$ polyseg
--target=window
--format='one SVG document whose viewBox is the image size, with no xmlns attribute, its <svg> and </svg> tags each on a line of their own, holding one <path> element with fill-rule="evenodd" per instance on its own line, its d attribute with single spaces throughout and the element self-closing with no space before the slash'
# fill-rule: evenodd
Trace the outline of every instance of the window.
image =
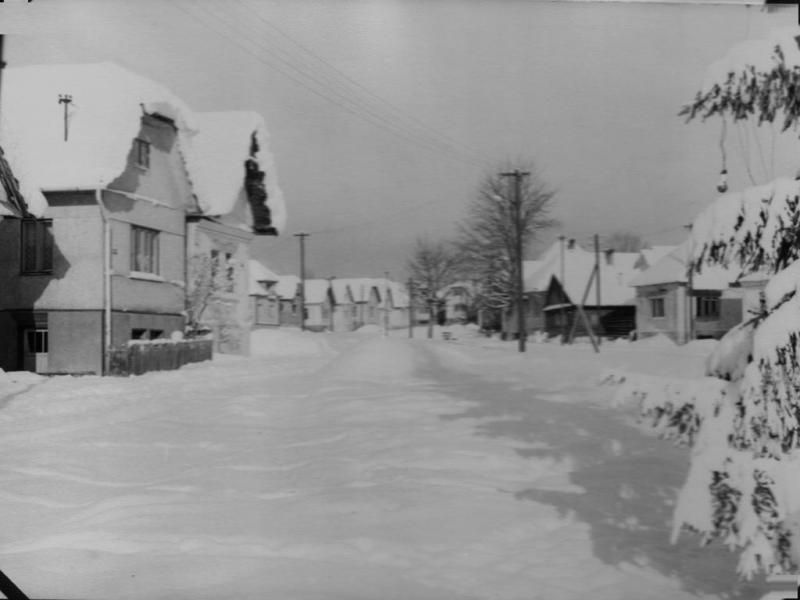
<svg viewBox="0 0 800 600">
<path fill-rule="evenodd" d="M 159 255 L 158 232 L 150 229 L 134 226 L 131 227 L 131 271 L 155 274 L 159 274 Z"/>
<path fill-rule="evenodd" d="M 52 220 L 40 220 L 26 219 L 22 221 L 21 240 L 22 247 L 21 272 L 29 274 L 48 273 L 52 271 L 53 253 Z"/>
<path fill-rule="evenodd" d="M 719 317 L 719 298 L 712 296 L 699 296 L 696 303 L 697 311 L 696 313 L 697 317 L 710 318 L 715 318 Z"/>
<path fill-rule="evenodd" d="M 134 328 L 131 332 L 131 339 L 136 340 L 147 339 L 148 335 L 147 329 L 138 328 Z"/>
<path fill-rule="evenodd" d="M 235 271 L 233 259 L 233 254 L 225 252 L 225 291 L 233 293 L 235 290 Z"/>
<path fill-rule="evenodd" d="M 134 142 L 134 156 L 137 167 L 138 166 L 145 169 L 149 168 L 150 164 L 150 145 L 147 141 L 137 138 Z"/>
<path fill-rule="evenodd" d="M 658 297 L 660 298 L 650 298 L 650 304 L 651 316 L 654 318 L 663 318 L 665 315 L 665 307 L 664 298 Z"/>
</svg>

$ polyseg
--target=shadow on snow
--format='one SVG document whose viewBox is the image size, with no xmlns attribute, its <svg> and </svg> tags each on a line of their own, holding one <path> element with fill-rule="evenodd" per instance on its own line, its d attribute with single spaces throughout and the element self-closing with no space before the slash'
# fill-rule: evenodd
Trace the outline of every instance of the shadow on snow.
<svg viewBox="0 0 800 600">
<path fill-rule="evenodd" d="M 679 581 L 686 591 L 696 594 L 714 594 L 730 600 L 759 598 L 765 591 L 762 581 L 742 582 L 734 571 L 738 556 L 719 544 L 701 548 L 697 536 L 685 531 L 675 545 L 670 544 L 671 522 L 674 504 L 688 469 L 688 451 L 647 435 L 625 421 L 625 416 L 584 398 L 578 403 L 547 400 L 548 391 L 515 390 L 505 383 L 490 382 L 467 374 L 442 371 L 437 376 L 445 393 L 475 404 L 461 413 L 442 415 L 442 420 L 477 419 L 475 434 L 491 438 L 504 438 L 520 443 L 515 450 L 521 457 L 533 459 L 569 460 L 573 467 L 568 480 L 586 493 L 532 487 L 514 492 L 515 499 L 554 506 L 562 518 L 573 517 L 589 525 L 594 555 L 609 566 L 629 563 L 646 566 Z M 612 390 L 601 388 L 596 391 L 597 397 L 607 397 Z M 575 386 L 574 395 L 585 395 L 585 388 Z"/>
</svg>

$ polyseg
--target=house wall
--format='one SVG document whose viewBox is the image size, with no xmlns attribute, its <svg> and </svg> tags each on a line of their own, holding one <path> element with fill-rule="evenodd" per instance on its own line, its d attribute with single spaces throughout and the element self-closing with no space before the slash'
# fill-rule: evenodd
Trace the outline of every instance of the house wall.
<svg viewBox="0 0 800 600">
<path fill-rule="evenodd" d="M 636 327 L 636 306 L 622 306 L 594 307 L 584 307 L 584 311 L 594 334 L 606 338 L 614 338 L 627 337 Z M 545 330 L 549 337 L 558 336 L 567 338 L 575 326 L 574 337 L 580 337 L 588 336 L 589 332 L 583 320 L 575 307 L 567 307 L 564 311 L 557 309 L 544 312 Z"/>
<path fill-rule="evenodd" d="M 0 237 L 3 241 L 0 251 L 0 279 L 3 283 L 3 292 L 0 296 L 0 310 L 11 309 L 45 309 L 50 308 L 75 309 L 102 308 L 103 290 L 103 227 L 99 208 L 94 202 L 94 194 L 71 194 L 70 199 L 81 204 L 48 207 L 43 218 L 52 219 L 53 247 L 53 272 L 42 275 L 21 275 L 21 220 L 7 217 L 0 222 Z"/>
<path fill-rule="evenodd" d="M 682 284 L 673 283 L 664 285 L 642 286 L 636 288 L 636 329 L 639 337 L 647 337 L 659 334 L 666 335 L 678 343 L 684 343 L 686 335 L 685 311 L 679 308 L 679 302 L 685 302 L 685 291 Z M 654 317 L 652 314 L 651 299 L 664 298 L 664 317 Z"/>
<path fill-rule="evenodd" d="M 48 329 L 48 368 L 42 372 L 46 374 L 101 374 L 103 366 L 102 337 L 103 325 L 101 310 L 50 310 L 37 312 L 37 326 Z M 22 335 L 25 328 L 34 326 L 33 311 L 6 311 L 0 311 L 0 338 L 3 342 L 0 346 L 0 368 L 9 371 L 23 369 L 22 349 L 23 345 Z"/>
<path fill-rule="evenodd" d="M 300 315 L 299 300 L 294 300 L 282 299 L 280 302 L 280 324 L 282 325 L 300 327 Z"/>
<path fill-rule="evenodd" d="M 101 192 L 102 206 L 98 205 L 95 190 L 46 192 L 48 207 L 43 218 L 52 219 L 53 247 L 53 270 L 47 275 L 20 275 L 20 220 L 7 218 L 0 223 L 0 237 L 4 242 L 0 252 L 0 279 L 6 286 L 0 298 L 0 313 L 7 313 L 0 321 L 0 328 L 15 340 L 6 345 L 0 357 L 4 364 L 19 368 L 22 362 L 17 324 L 9 311 L 38 311 L 46 315 L 49 342 L 48 371 L 56 373 L 100 373 L 102 368 L 104 288 L 104 208 L 111 232 L 111 262 L 112 344 L 121 345 L 129 339 L 131 329 L 145 322 L 169 335 L 172 331 L 183 331 L 185 264 L 185 209 L 193 203 L 191 188 L 176 141 L 176 132 L 172 125 L 155 117 L 143 116 L 138 136 L 150 142 L 150 160 L 147 168 L 136 165 L 132 141 L 125 170 Z M 131 228 L 135 225 L 158 231 L 158 274 L 137 275 L 131 272 Z"/>
<path fill-rule="evenodd" d="M 333 331 L 352 331 L 355 327 L 355 303 L 341 303 L 334 306 L 333 311 Z"/>
<path fill-rule="evenodd" d="M 156 117 L 145 115 L 142 119 L 141 127 L 138 137 L 150 142 L 150 164 L 147 169 L 136 165 L 135 147 L 132 142 L 128 156 L 126 168 L 122 174 L 108 185 L 108 189 L 131 193 L 156 200 L 164 205 L 183 211 L 194 205 L 193 192 L 177 141 L 176 130 L 172 124 Z"/>
<path fill-rule="evenodd" d="M 280 299 L 273 297 L 251 295 L 252 324 L 254 328 L 278 326 L 280 323 Z"/>
<path fill-rule="evenodd" d="M 644 286 L 637 287 L 637 332 L 640 337 L 647 337 L 661 333 L 668 336 L 677 343 L 682 344 L 689 340 L 689 310 L 694 317 L 694 338 L 719 338 L 742 321 L 743 309 L 743 300 L 741 290 L 727 290 L 723 292 L 716 290 L 695 290 L 690 299 L 684 284 L 673 283 L 664 285 Z M 701 296 L 714 296 L 719 298 L 719 315 L 714 317 L 697 317 L 697 298 Z M 653 317 L 650 299 L 664 297 L 664 317 Z"/>
<path fill-rule="evenodd" d="M 696 317 L 695 322 L 695 338 L 714 338 L 719 339 L 732 328 L 742 322 L 742 298 L 737 294 L 729 295 L 725 291 L 721 295 L 717 292 L 720 296 L 720 305 L 719 316 L 715 318 Z"/>
</svg>

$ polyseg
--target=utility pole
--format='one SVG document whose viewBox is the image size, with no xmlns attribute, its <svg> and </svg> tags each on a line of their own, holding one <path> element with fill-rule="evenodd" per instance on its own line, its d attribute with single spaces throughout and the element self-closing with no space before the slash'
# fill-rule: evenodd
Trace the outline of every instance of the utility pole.
<svg viewBox="0 0 800 600">
<path fill-rule="evenodd" d="M 0 83 L 2 79 L 2 74 L 6 64 L 4 61 L 4 35 L 0 34 Z M 0 86 L 0 92 L 2 92 L 2 86 Z"/>
<path fill-rule="evenodd" d="M 388 336 L 389 328 L 389 296 L 390 290 L 389 275 L 389 271 L 384 272 L 386 285 L 384 295 L 384 336 Z"/>
<path fill-rule="evenodd" d="M 307 233 L 298 233 L 293 235 L 299 239 L 300 245 L 300 274 L 301 284 L 300 289 L 301 311 L 300 319 L 301 325 L 301 330 L 305 330 L 306 311 L 305 294 L 305 239 L 311 235 Z"/>
<path fill-rule="evenodd" d="M 515 275 L 518 339 L 518 346 L 519 352 L 525 352 L 527 332 L 525 324 L 524 303 L 524 292 L 522 222 L 521 214 L 522 210 L 522 195 L 521 188 L 523 179 L 531 174 L 528 172 L 523 172 L 518 169 L 512 172 L 505 172 L 500 174 L 501 177 L 512 177 L 514 182 L 514 192 L 512 202 L 515 233 Z"/>
<path fill-rule="evenodd" d="M 688 311 L 688 337 L 687 342 L 692 341 L 695 335 L 695 313 L 696 309 L 694 297 L 693 282 L 694 267 L 693 260 L 693 246 L 690 245 L 686 260 L 687 264 L 687 289 Z M 684 227 L 691 236 L 692 227 L 692 223 Z"/>
<path fill-rule="evenodd" d="M 414 298 L 413 283 L 413 279 L 409 278 L 408 280 L 407 287 L 409 302 L 409 310 L 408 333 L 408 337 L 413 339 L 414 312 Z"/>
<path fill-rule="evenodd" d="M 596 276 L 595 284 L 596 282 L 597 328 L 598 346 L 601 342 L 602 338 L 601 315 L 601 269 L 599 243 L 599 237 L 596 233 L 594 236 L 595 262 Z"/>
<path fill-rule="evenodd" d="M 560 284 L 562 291 L 562 295 L 563 297 L 561 303 L 562 305 L 560 311 L 561 315 L 562 337 L 562 343 L 564 343 L 567 329 L 566 320 L 566 312 L 564 304 L 566 303 L 565 269 L 565 235 L 559 236 L 560 244 Z"/>
<path fill-rule="evenodd" d="M 58 102 L 64 106 L 64 141 L 66 142 L 68 139 L 68 105 L 72 102 L 73 98 L 70 94 L 60 94 Z"/>
</svg>

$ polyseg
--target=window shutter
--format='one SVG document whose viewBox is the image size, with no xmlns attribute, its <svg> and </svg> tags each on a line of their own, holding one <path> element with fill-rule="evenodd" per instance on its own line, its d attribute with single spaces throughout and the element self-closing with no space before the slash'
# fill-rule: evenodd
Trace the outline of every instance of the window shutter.
<svg viewBox="0 0 800 600">
<path fill-rule="evenodd" d="M 53 267 L 53 244 L 52 223 L 47 222 L 39 223 L 38 233 L 40 237 L 41 259 L 40 269 L 44 271 L 51 271 Z"/>
</svg>

